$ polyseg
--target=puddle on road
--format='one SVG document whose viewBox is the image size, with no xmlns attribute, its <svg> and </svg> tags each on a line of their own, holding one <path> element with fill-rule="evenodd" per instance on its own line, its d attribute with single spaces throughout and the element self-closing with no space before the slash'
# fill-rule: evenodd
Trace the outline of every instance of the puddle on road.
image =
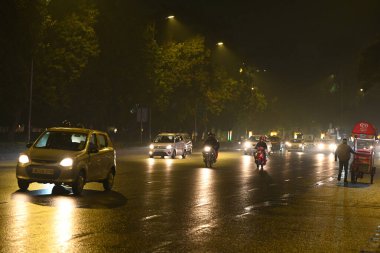
<svg viewBox="0 0 380 253">
<path fill-rule="evenodd" d="M 324 185 L 323 181 L 318 181 L 320 182 L 316 182 L 315 185 L 318 186 Z"/>
</svg>

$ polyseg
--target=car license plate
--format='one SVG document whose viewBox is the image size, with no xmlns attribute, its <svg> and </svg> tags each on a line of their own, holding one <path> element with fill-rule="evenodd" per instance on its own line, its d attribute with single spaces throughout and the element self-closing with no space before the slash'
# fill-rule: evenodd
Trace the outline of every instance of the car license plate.
<svg viewBox="0 0 380 253">
<path fill-rule="evenodd" d="M 54 174 L 54 170 L 53 169 L 37 168 L 33 168 L 32 171 L 32 173 L 37 174 L 52 175 Z"/>
</svg>

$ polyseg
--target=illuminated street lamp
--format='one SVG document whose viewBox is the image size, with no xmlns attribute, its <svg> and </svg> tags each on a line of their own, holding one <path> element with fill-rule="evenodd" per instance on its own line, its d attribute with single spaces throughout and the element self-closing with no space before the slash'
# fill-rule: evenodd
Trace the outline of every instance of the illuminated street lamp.
<svg viewBox="0 0 380 253">
<path fill-rule="evenodd" d="M 222 42 L 218 42 L 217 45 L 219 46 L 223 46 L 225 44 Z"/>
<path fill-rule="evenodd" d="M 173 15 L 171 15 L 166 18 L 168 19 L 174 19 L 176 17 Z"/>
</svg>

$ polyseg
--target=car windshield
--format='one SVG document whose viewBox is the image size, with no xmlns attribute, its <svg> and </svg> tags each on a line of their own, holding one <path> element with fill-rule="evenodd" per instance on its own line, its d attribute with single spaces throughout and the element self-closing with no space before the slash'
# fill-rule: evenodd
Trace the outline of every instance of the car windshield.
<svg viewBox="0 0 380 253">
<path fill-rule="evenodd" d="M 55 149 L 75 151 L 79 151 L 84 149 L 87 139 L 87 135 L 83 133 L 52 131 L 46 132 L 39 138 L 34 147 L 36 148 Z"/>
<path fill-rule="evenodd" d="M 155 138 L 154 142 L 157 143 L 173 143 L 174 141 L 174 136 L 172 135 L 159 135 Z"/>
</svg>

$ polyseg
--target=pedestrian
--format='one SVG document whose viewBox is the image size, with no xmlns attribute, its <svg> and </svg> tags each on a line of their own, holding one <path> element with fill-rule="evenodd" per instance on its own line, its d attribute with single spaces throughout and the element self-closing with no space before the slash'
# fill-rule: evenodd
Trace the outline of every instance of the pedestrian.
<svg viewBox="0 0 380 253">
<path fill-rule="evenodd" d="M 344 182 L 347 183 L 347 180 L 348 166 L 351 155 L 351 153 L 355 154 L 355 153 L 352 149 L 347 143 L 347 139 L 345 138 L 344 137 L 342 143 L 338 146 L 335 152 L 335 160 L 336 162 L 338 157 L 339 159 L 339 166 L 338 181 L 342 180 L 341 179 L 342 170 L 344 169 L 345 174 L 344 177 Z"/>
</svg>

